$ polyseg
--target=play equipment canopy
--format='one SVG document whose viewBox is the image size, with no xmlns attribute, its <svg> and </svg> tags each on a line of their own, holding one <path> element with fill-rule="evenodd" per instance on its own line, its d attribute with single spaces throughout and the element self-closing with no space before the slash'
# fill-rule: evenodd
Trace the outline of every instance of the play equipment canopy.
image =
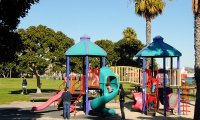
<svg viewBox="0 0 200 120">
<path fill-rule="evenodd" d="M 102 48 L 90 41 L 90 37 L 86 35 L 85 35 L 80 38 L 80 42 L 76 44 L 70 48 L 65 52 L 65 55 L 70 56 L 107 56 L 107 54 Z"/>
<path fill-rule="evenodd" d="M 182 56 L 181 52 L 180 52 L 176 49 L 168 44 L 164 42 L 163 43 L 163 38 L 160 36 L 156 36 L 158 37 L 153 38 L 153 42 L 148 45 L 138 52 L 135 56 L 138 57 L 177 57 Z"/>
<path fill-rule="evenodd" d="M 142 94 L 142 111 L 145 112 L 146 107 L 145 109 L 146 98 L 145 100 L 146 92 L 146 74 L 145 70 L 146 64 L 146 59 L 147 57 L 156 58 L 163 58 L 163 68 L 164 70 L 163 77 L 164 75 L 163 79 L 164 97 L 164 115 L 166 118 L 167 102 L 166 85 L 166 76 L 165 78 L 166 70 L 166 57 L 170 57 L 171 59 L 171 69 L 173 69 L 173 57 L 177 57 L 177 69 L 181 68 L 180 67 L 180 61 L 179 57 L 182 56 L 181 52 L 178 51 L 178 50 L 164 42 L 163 43 L 163 38 L 160 36 L 156 36 L 158 37 L 153 38 L 153 42 L 148 45 L 138 52 L 135 56 L 136 57 L 142 57 L 143 59 L 143 65 L 142 69 L 143 73 L 142 86 L 143 91 Z M 178 88 L 178 113 L 180 116 L 180 88 Z M 152 65 L 153 67 L 153 63 L 152 61 Z"/>
<path fill-rule="evenodd" d="M 70 75 L 70 57 L 82 57 L 83 59 L 83 72 L 85 69 L 85 73 L 82 74 L 85 74 L 85 97 L 86 108 L 85 110 L 87 116 L 89 113 L 89 107 L 88 90 L 88 82 L 89 78 L 88 74 L 89 68 L 89 57 L 97 57 L 101 58 L 100 61 L 100 67 L 104 67 L 105 65 L 105 58 L 107 55 L 106 51 L 105 51 L 100 47 L 94 43 L 93 44 L 90 40 L 90 37 L 86 35 L 80 37 L 80 42 L 76 44 L 71 47 L 65 52 L 66 57 L 66 70 L 67 82 L 66 86 L 70 87 L 69 73 Z M 84 65 L 85 63 L 85 67 Z"/>
</svg>

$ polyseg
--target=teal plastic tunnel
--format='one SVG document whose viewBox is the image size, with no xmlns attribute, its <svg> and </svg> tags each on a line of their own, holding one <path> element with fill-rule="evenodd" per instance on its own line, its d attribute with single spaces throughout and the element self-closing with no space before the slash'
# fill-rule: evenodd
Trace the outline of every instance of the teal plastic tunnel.
<svg viewBox="0 0 200 120">
<path fill-rule="evenodd" d="M 103 115 L 112 116 L 110 115 L 115 115 L 115 113 L 116 113 L 114 109 L 105 108 L 105 104 L 107 103 L 116 97 L 118 93 L 119 89 L 119 81 L 117 77 L 111 69 L 107 67 L 102 67 L 100 70 L 100 89 L 102 89 L 103 93 L 103 95 L 99 97 L 92 100 L 90 104 L 93 111 L 94 110 L 102 112 Z M 110 86 L 113 90 L 112 92 L 109 92 L 107 88 L 106 84 L 108 84 L 109 82 Z"/>
</svg>

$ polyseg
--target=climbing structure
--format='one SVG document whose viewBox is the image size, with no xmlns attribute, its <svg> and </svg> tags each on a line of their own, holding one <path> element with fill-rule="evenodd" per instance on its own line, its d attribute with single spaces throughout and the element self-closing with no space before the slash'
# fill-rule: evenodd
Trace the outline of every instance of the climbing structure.
<svg viewBox="0 0 200 120">
<path fill-rule="evenodd" d="M 138 52 L 135 56 L 135 57 L 142 58 L 143 63 L 142 66 L 142 72 L 143 76 L 142 81 L 142 103 L 143 107 L 142 111 L 144 112 L 146 111 L 145 107 L 146 99 L 146 83 L 148 79 L 146 77 L 146 58 L 152 59 L 151 60 L 152 71 L 154 71 L 154 67 L 153 60 L 155 58 L 162 58 L 163 60 L 163 81 L 162 79 L 163 85 L 163 96 L 164 114 L 165 118 L 166 117 L 167 107 L 168 107 L 167 102 L 168 104 L 167 95 L 168 97 L 167 92 L 168 87 L 166 83 L 167 83 L 166 72 L 166 58 L 170 58 L 170 69 L 173 70 L 173 59 L 174 57 L 177 58 L 177 69 L 181 68 L 180 67 L 180 56 L 182 56 L 182 54 L 176 49 L 170 45 L 164 42 L 162 37 L 160 36 L 158 36 L 153 38 L 153 42 L 148 45 Z M 180 87 L 178 87 L 178 98 L 180 98 Z M 178 104 L 178 113 L 180 116 L 180 105 Z M 176 83 L 175 81 L 176 86 L 180 86 L 177 81 Z M 180 99 L 178 99 L 178 103 L 179 103 L 180 103 Z M 151 75 L 155 77 L 153 74 Z M 171 81 L 168 82 L 171 83 Z M 150 67 L 149 65 L 148 67 Z"/>
<path fill-rule="evenodd" d="M 188 103 L 189 103 L 189 95 L 188 97 L 189 91 L 190 90 L 186 85 L 186 84 L 185 80 L 182 80 L 182 84 L 181 95 L 181 113 L 184 115 L 188 115 L 189 111 L 190 112 L 188 108 L 189 107 L 190 107 Z"/>
</svg>

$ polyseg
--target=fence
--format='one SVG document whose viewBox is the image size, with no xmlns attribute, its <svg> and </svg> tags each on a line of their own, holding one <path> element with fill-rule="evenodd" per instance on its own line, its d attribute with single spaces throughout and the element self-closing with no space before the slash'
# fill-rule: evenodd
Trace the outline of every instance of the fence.
<svg viewBox="0 0 200 120">
<path fill-rule="evenodd" d="M 142 72 L 140 68 L 127 66 L 112 66 L 111 68 L 116 75 L 119 79 L 120 82 L 129 83 L 137 84 L 141 84 L 142 82 L 141 83 L 142 79 Z"/>
<path fill-rule="evenodd" d="M 128 66 L 112 66 L 111 68 L 116 75 L 119 79 L 120 82 L 125 83 L 129 83 L 141 85 L 142 83 L 142 69 L 140 68 Z M 181 86 L 181 74 L 180 69 L 174 69 L 172 70 L 166 70 L 166 85 L 169 86 Z M 163 78 L 164 78 L 163 72 L 162 70 L 158 70 L 157 72 L 157 76 L 156 78 L 160 80 L 161 84 L 163 82 Z"/>
</svg>

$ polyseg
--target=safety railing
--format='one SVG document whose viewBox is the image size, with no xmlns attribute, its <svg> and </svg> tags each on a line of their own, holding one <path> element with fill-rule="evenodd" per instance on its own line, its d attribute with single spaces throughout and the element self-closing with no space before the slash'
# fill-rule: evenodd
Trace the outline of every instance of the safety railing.
<svg viewBox="0 0 200 120">
<path fill-rule="evenodd" d="M 111 68 L 112 70 L 116 75 L 119 79 L 120 82 L 131 83 L 137 84 L 141 84 L 142 83 L 141 79 L 142 81 L 142 72 L 140 68 L 127 66 L 112 66 Z"/>
</svg>

